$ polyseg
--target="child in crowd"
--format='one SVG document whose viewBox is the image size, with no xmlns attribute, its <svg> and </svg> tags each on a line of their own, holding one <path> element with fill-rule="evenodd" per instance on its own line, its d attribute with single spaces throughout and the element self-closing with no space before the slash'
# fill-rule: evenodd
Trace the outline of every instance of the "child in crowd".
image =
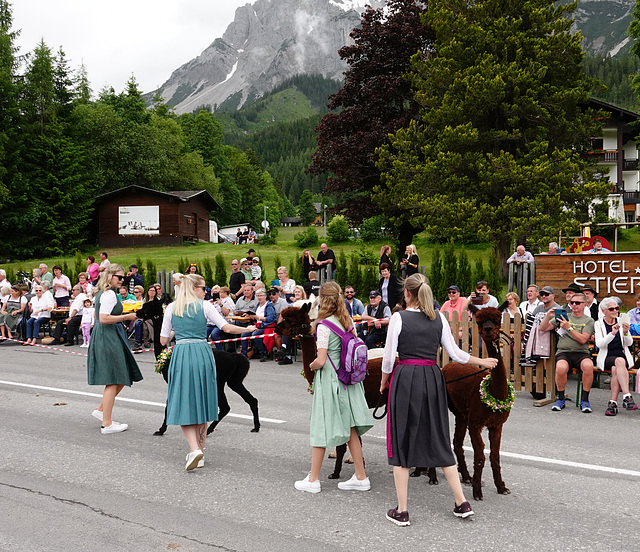
<svg viewBox="0 0 640 552">
<path fill-rule="evenodd" d="M 93 327 L 95 319 L 95 310 L 91 299 L 88 298 L 83 301 L 83 310 L 81 322 L 81 326 L 83 338 L 83 344 L 80 346 L 83 348 L 89 348 L 90 336 L 91 328 Z"/>
<path fill-rule="evenodd" d="M 252 260 L 251 273 L 252 277 L 252 281 L 256 281 L 261 280 L 262 274 L 262 270 L 259 264 L 261 262 L 260 261 L 259 257 L 254 257 Z"/>
</svg>

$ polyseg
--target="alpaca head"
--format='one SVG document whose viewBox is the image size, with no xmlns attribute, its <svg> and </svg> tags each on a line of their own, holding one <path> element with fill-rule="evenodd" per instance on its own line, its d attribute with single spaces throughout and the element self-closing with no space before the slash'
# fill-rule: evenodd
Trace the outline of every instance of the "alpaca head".
<svg viewBox="0 0 640 552">
<path fill-rule="evenodd" d="M 485 343 L 497 343 L 500 338 L 500 334 L 502 318 L 502 312 L 508 307 L 508 302 L 506 301 L 497 308 L 489 307 L 479 309 L 473 304 L 469 305 L 469 309 L 475 316 L 480 336 Z"/>
<path fill-rule="evenodd" d="M 288 307 L 281 312 L 282 319 L 275 327 L 275 332 L 279 335 L 289 336 L 308 335 L 312 335 L 312 330 L 309 313 L 312 304 L 308 303 L 300 307 Z"/>
</svg>

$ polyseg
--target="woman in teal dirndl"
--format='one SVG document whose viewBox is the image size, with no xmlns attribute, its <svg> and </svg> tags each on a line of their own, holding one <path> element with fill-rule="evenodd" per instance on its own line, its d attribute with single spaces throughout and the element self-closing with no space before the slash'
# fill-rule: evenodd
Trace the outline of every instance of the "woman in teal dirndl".
<svg viewBox="0 0 640 552">
<path fill-rule="evenodd" d="M 209 301 L 204 301 L 205 291 L 205 280 L 197 274 L 180 275 L 180 284 L 175 303 L 171 303 L 166 309 L 160 334 L 163 347 L 170 342 L 172 330 L 175 334 L 176 343 L 171 356 L 168 372 L 167 425 L 180 425 L 191 450 L 186 458 L 186 470 L 204 466 L 204 448 L 206 436 L 207 423 L 218 419 L 218 404 L 215 359 L 206 338 L 207 323 L 217 326 L 226 333 L 240 334 L 247 331 L 254 332 L 256 327 L 251 326 L 247 328 L 229 324 Z"/>
<path fill-rule="evenodd" d="M 95 299 L 95 322 L 88 351 L 88 359 L 87 364 L 89 385 L 104 385 L 103 399 L 92 415 L 101 421 L 101 433 L 106 434 L 123 432 L 128 428 L 128 424 L 112 421 L 112 411 L 116 396 L 121 392 L 123 388 L 143 379 L 142 375 L 130 349 L 124 327 L 121 322 L 136 320 L 136 313 L 123 314 L 123 308 L 115 291 L 124 281 L 124 268 L 117 264 L 111 264 L 102 273 L 97 285 L 98 293 Z"/>
</svg>

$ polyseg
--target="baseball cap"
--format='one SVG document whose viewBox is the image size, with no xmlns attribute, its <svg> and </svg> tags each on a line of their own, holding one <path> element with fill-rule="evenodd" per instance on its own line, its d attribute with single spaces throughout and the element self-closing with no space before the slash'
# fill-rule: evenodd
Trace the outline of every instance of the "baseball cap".
<svg viewBox="0 0 640 552">
<path fill-rule="evenodd" d="M 377 290 L 372 290 L 369 295 L 369 298 L 380 297 L 381 295 L 379 291 Z"/>
<path fill-rule="evenodd" d="M 553 287 L 549 286 L 545 286 L 539 291 L 544 292 L 550 294 L 555 294 L 555 291 Z"/>
<path fill-rule="evenodd" d="M 460 290 L 458 286 L 454 285 L 447 287 L 447 291 L 454 290 L 452 291 L 460 292 Z"/>
<path fill-rule="evenodd" d="M 137 268 L 139 267 L 135 264 L 131 264 L 129 267 L 130 269 L 133 268 Z"/>
</svg>

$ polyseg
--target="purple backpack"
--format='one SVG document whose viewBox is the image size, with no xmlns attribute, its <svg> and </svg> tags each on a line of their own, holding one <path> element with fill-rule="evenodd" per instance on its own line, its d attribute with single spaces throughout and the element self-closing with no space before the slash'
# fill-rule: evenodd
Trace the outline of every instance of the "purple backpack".
<svg viewBox="0 0 640 552">
<path fill-rule="evenodd" d="M 367 374 L 368 351 L 364 341 L 349 331 L 344 331 L 335 324 L 327 320 L 321 320 L 318 324 L 323 324 L 340 337 L 342 341 L 340 362 L 337 368 L 329 356 L 329 359 L 337 374 L 339 381 L 346 385 L 353 384 L 363 381 Z"/>
</svg>

